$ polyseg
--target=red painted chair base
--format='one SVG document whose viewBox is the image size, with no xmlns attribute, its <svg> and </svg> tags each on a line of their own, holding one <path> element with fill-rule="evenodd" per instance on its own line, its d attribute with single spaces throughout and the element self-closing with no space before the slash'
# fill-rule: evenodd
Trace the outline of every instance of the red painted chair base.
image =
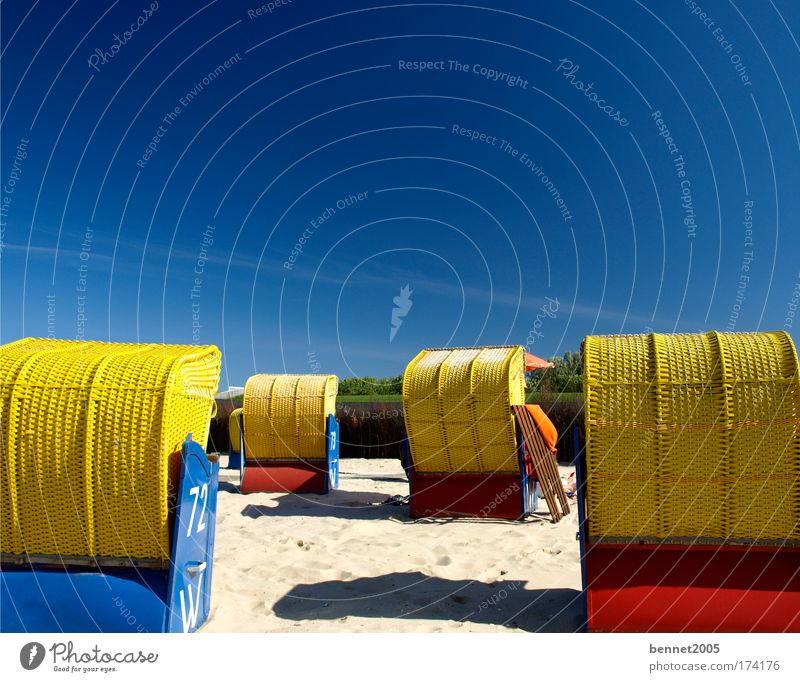
<svg viewBox="0 0 800 682">
<path fill-rule="evenodd" d="M 325 460 L 314 463 L 304 462 L 291 463 L 283 462 L 270 463 L 266 462 L 255 462 L 251 461 L 244 467 L 240 489 L 242 493 L 265 492 L 317 493 L 323 494 L 329 491 L 329 474 L 327 470 Z"/>
<path fill-rule="evenodd" d="M 800 552 L 799 548 L 663 545 L 588 545 L 584 559 L 588 623 L 589 631 L 611 632 L 800 632 Z"/>
<path fill-rule="evenodd" d="M 449 474 L 437 475 L 416 473 L 412 467 L 409 471 L 410 491 L 410 514 L 411 518 L 430 517 L 472 517 L 518 519 L 526 513 L 527 508 L 525 496 L 529 494 L 528 487 L 520 474 Z"/>
</svg>

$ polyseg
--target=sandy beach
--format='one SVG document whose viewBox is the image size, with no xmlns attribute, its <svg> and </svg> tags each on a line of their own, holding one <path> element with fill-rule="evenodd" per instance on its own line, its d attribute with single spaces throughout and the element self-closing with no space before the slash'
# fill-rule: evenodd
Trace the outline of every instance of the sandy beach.
<svg viewBox="0 0 800 682">
<path fill-rule="evenodd" d="M 221 470 L 217 518 L 211 615 L 202 631 L 295 632 L 494 632 L 527 631 L 570 632 L 581 629 L 582 616 L 576 510 L 558 524 L 552 524 L 543 499 L 538 512 L 524 521 L 409 519 L 407 507 L 387 502 L 391 497 L 408 495 L 408 485 L 398 460 L 342 459 L 340 488 L 329 495 L 299 495 L 279 493 L 238 494 L 238 471 Z M 561 466 L 563 479 L 573 468 Z"/>
</svg>

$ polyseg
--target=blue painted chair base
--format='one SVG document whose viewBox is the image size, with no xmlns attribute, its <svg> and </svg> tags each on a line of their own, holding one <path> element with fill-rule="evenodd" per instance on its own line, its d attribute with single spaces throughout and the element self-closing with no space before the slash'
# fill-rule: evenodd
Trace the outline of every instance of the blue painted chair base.
<svg viewBox="0 0 800 682">
<path fill-rule="evenodd" d="M 162 632 L 164 627 L 164 613 L 168 589 L 168 573 L 160 570 L 114 569 L 99 571 L 71 570 L 5 566 L 0 573 L 0 622 L 3 632 Z"/>
</svg>

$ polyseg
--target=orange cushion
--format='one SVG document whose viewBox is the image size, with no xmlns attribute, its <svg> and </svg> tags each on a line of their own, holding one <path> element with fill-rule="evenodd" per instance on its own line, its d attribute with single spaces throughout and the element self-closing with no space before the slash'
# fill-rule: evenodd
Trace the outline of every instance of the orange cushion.
<svg viewBox="0 0 800 682">
<path fill-rule="evenodd" d="M 556 447 L 558 435 L 555 427 L 549 418 L 539 405 L 531 404 L 526 404 L 526 408 L 534 419 L 539 431 L 550 450 L 554 453 L 558 450 Z"/>
</svg>

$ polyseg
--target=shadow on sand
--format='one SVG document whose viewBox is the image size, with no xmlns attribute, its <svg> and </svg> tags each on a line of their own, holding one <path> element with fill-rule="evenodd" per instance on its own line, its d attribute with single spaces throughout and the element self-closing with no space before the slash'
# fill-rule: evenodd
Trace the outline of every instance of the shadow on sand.
<svg viewBox="0 0 800 682">
<path fill-rule="evenodd" d="M 272 504 L 247 504 L 241 511 L 242 516 L 255 519 L 263 516 L 286 517 L 337 518 L 347 520 L 383 520 L 390 519 L 403 523 L 434 523 L 440 525 L 451 523 L 470 523 L 516 525 L 548 523 L 552 520 L 547 512 L 536 512 L 521 520 L 461 518 L 439 518 L 410 519 L 407 504 L 396 504 L 398 497 L 383 493 L 360 491 L 349 491 L 339 489 L 323 495 L 286 493 L 274 499 Z"/>
<path fill-rule="evenodd" d="M 297 585 L 274 605 L 274 611 L 279 617 L 290 620 L 335 620 L 350 616 L 372 618 L 445 620 L 500 625 L 517 628 L 532 632 L 575 632 L 584 630 L 584 608 L 582 595 L 578 590 L 562 588 L 527 590 L 522 581 L 500 581 L 492 583 L 464 580 L 452 580 L 429 576 L 420 572 L 392 573 L 375 577 Z"/>
<path fill-rule="evenodd" d="M 257 518 L 262 516 L 293 517 L 303 516 L 316 518 L 327 517 L 356 520 L 385 519 L 395 516 L 408 515 L 403 507 L 391 504 L 383 504 L 391 497 L 385 493 L 336 490 L 324 495 L 286 493 L 274 499 L 274 505 L 247 504 L 240 513 L 247 518 Z"/>
<path fill-rule="evenodd" d="M 224 480 L 218 480 L 218 487 L 219 491 L 237 494 L 240 492 L 239 484 Z"/>
</svg>

